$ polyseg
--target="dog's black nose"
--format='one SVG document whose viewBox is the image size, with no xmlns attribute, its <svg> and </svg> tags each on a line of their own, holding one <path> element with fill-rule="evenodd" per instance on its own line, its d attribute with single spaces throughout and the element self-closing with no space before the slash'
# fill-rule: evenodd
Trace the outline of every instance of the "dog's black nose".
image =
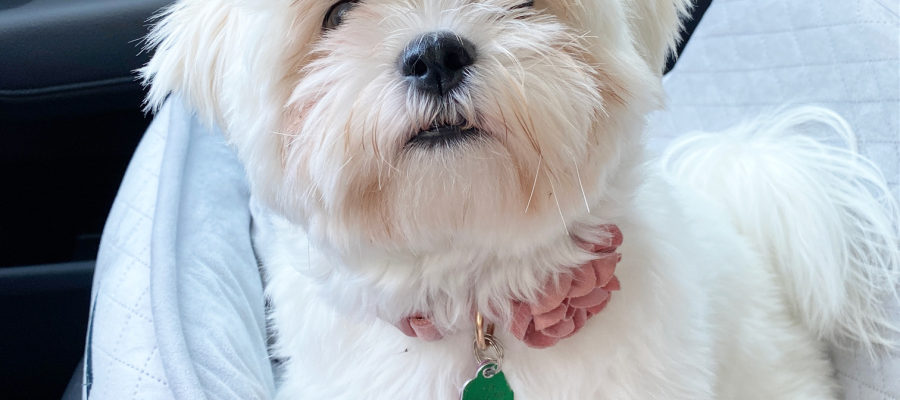
<svg viewBox="0 0 900 400">
<path fill-rule="evenodd" d="M 400 59 L 400 68 L 403 75 L 407 77 L 416 88 L 425 92 L 440 96 L 444 95 L 454 88 L 463 80 L 465 69 L 474 63 L 476 55 L 474 45 L 464 38 L 449 32 L 432 32 L 421 36 L 410 43 L 403 52 Z"/>
</svg>

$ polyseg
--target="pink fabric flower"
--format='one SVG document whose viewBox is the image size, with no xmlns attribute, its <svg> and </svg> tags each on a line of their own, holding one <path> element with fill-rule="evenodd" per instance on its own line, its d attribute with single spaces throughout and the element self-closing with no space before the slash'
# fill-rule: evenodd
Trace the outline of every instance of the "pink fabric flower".
<svg viewBox="0 0 900 400">
<path fill-rule="evenodd" d="M 579 246 L 597 255 L 595 259 L 573 269 L 572 274 L 561 275 L 555 285 L 551 280 L 547 282 L 542 289 L 542 294 L 537 303 L 529 304 L 517 301 L 513 302 L 513 313 L 509 329 L 514 336 L 534 348 L 544 348 L 552 346 L 562 339 L 572 336 L 584 326 L 587 320 L 601 311 L 608 303 L 612 292 L 620 290 L 620 284 L 614 274 L 616 265 L 621 259 L 621 255 L 614 252 L 623 242 L 622 233 L 616 225 L 604 225 L 598 228 L 610 235 L 600 243 L 591 243 L 577 239 Z M 442 335 L 428 317 L 417 314 L 398 321 L 395 325 L 407 336 L 420 338 L 427 341 L 441 340 Z"/>
<path fill-rule="evenodd" d="M 571 275 L 561 275 L 556 285 L 551 281 L 547 282 L 541 291 L 542 295 L 536 304 L 514 302 L 510 331 L 517 338 L 525 342 L 529 347 L 538 348 L 550 347 L 562 339 L 570 337 L 579 331 L 591 317 L 602 311 L 608 303 L 612 292 L 620 289 L 620 284 L 614 273 L 616 265 L 621 260 L 621 255 L 614 252 L 623 241 L 621 231 L 614 225 L 605 225 L 600 228 L 610 233 L 609 239 L 603 243 L 589 243 L 579 240 L 579 245 L 587 250 L 597 254 L 598 258 L 576 268 Z"/>
<path fill-rule="evenodd" d="M 395 324 L 404 334 L 410 337 L 417 337 L 427 341 L 435 341 L 441 339 L 443 336 L 428 318 L 420 315 L 415 315 L 403 319 L 396 323 Z"/>
</svg>

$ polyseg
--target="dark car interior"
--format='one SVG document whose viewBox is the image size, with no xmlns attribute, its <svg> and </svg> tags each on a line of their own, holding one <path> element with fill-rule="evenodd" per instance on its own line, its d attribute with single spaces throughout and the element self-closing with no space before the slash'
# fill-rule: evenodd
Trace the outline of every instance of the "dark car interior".
<svg viewBox="0 0 900 400">
<path fill-rule="evenodd" d="M 0 201 L 0 379 L 0 399 L 42 399 L 81 398 L 81 362 L 90 307 L 92 277 L 103 226 L 129 160 L 152 117 L 141 109 L 144 92 L 133 71 L 143 65 L 151 55 L 141 49 L 153 14 L 173 0 L 0 0 L 0 181 L 4 186 Z M 700 0 L 685 26 L 682 48 L 712 0 Z"/>
</svg>

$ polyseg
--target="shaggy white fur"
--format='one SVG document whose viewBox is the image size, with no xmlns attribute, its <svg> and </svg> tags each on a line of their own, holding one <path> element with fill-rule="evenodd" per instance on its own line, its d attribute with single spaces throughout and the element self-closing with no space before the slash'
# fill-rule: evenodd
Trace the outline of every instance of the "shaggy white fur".
<svg viewBox="0 0 900 400">
<path fill-rule="evenodd" d="M 334 29 L 322 29 L 330 0 L 180 0 L 163 14 L 149 40 L 157 53 L 142 72 L 150 88 L 149 106 L 158 106 L 170 92 L 180 92 L 206 121 L 220 125 L 245 165 L 253 193 L 254 245 L 264 270 L 276 339 L 272 354 L 282 360 L 278 398 L 395 399 L 451 399 L 474 373 L 472 310 L 479 309 L 500 326 L 497 336 L 506 349 L 502 367 L 518 399 L 821 399 L 837 397 L 824 340 L 862 346 L 873 353 L 892 346 L 883 335 L 897 326 L 884 318 L 878 299 L 895 294 L 900 257 L 897 208 L 877 170 L 854 153 L 821 144 L 797 132 L 816 126 L 853 141 L 851 131 L 839 117 L 820 109 L 802 109 L 766 117 L 724 133 L 695 135 L 673 146 L 661 163 L 645 161 L 641 134 L 646 113 L 661 106 L 660 69 L 677 36 L 679 16 L 690 6 L 687 0 L 540 0 L 534 3 L 506 0 L 359 0 Z M 511 300 L 535 301 L 546 279 L 556 279 L 590 258 L 571 238 L 591 236 L 590 226 L 617 223 L 625 237 L 617 274 L 623 289 L 577 334 L 548 349 L 533 350 L 506 333 Z M 427 96 L 413 88 L 398 66 L 398 57 L 410 43 L 428 32 L 449 32 L 471 41 L 478 54 L 460 87 L 443 96 Z M 478 139 L 432 147 L 409 146 L 410 138 L 438 123 L 477 128 Z M 429 343 L 405 336 L 390 323 L 415 313 L 427 313 L 445 338 Z"/>
</svg>

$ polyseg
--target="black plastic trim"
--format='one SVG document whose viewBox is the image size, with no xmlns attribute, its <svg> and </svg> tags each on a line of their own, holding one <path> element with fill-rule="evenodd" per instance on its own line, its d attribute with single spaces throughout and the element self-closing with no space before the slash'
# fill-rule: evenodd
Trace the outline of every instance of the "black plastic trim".
<svg viewBox="0 0 900 400">
<path fill-rule="evenodd" d="M 72 376 L 72 371 L 84 354 L 94 266 L 94 260 L 61 264 L 49 264 L 20 267 L 0 268 L 0 320 L 4 321 L 0 328 L 0 397 L 7 399 L 41 399 L 60 398 Z"/>
<path fill-rule="evenodd" d="M 111 81 L 133 80 L 133 71 L 149 60 L 149 54 L 141 53 L 141 43 L 148 30 L 148 19 L 159 9 L 173 0 L 32 0 L 0 8 L 0 67 L 0 96 L 11 97 L 56 92 L 85 85 L 94 86 Z"/>
<path fill-rule="evenodd" d="M 123 77 L 112 78 L 95 81 L 68 83 L 48 87 L 19 89 L 0 89 L 0 101 L 8 101 L 12 102 L 25 100 L 29 101 L 46 96 L 56 96 L 65 93 L 79 93 L 99 89 L 121 87 L 125 88 L 134 86 L 136 81 L 136 76 L 121 76 Z"/>
<path fill-rule="evenodd" d="M 12 267 L 0 268 L 0 292 L 5 296 L 28 295 L 50 291 L 77 290 L 91 287 L 95 261 L 90 261 L 77 262 L 19 267 Z"/>
</svg>

